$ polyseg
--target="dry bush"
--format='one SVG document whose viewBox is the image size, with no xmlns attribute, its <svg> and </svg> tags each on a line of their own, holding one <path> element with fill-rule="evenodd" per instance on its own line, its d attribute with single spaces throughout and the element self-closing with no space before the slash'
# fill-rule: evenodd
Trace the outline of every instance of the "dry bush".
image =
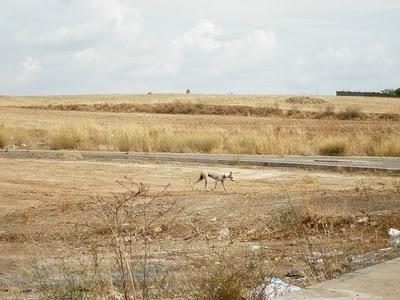
<svg viewBox="0 0 400 300">
<path fill-rule="evenodd" d="M 193 294 L 189 296 L 193 299 L 216 300 L 239 300 L 246 299 L 250 293 L 250 291 L 260 284 L 266 276 L 265 264 L 262 257 L 256 256 L 242 257 L 225 253 L 223 254 L 216 254 L 216 260 L 213 264 L 202 270 L 198 270 L 190 276 L 191 290 Z"/>
<path fill-rule="evenodd" d="M 360 143 L 362 146 L 364 151 L 366 155 L 373 156 L 377 156 L 400 157 L 400 137 L 397 135 L 390 132 L 377 132 L 379 133 L 374 133 L 368 136 L 362 135 Z"/>
<path fill-rule="evenodd" d="M 326 103 L 326 100 L 322 99 L 323 98 L 304 96 L 294 96 L 296 97 L 291 97 L 285 100 L 287 103 L 296 104 L 322 104 Z"/>
<path fill-rule="evenodd" d="M 77 150 L 80 146 L 87 138 L 86 132 L 83 127 L 80 127 L 71 125 L 68 125 L 57 128 L 50 133 L 49 140 L 51 149 L 57 150 L 61 149 L 72 150 Z"/>
<path fill-rule="evenodd" d="M 60 263 L 51 267 L 41 264 L 36 260 L 33 264 L 32 276 L 39 293 L 40 299 L 47 300 L 59 299 L 62 300 L 101 299 L 108 299 L 115 298 L 119 295 L 114 292 L 114 288 L 112 282 L 111 274 L 107 274 L 106 270 L 102 270 L 96 257 L 92 257 L 92 261 L 88 263 L 81 261 L 73 263 L 64 258 L 60 258 Z"/>
<path fill-rule="evenodd" d="M 5 148 L 7 145 L 9 136 L 8 138 L 8 136 L 7 131 L 4 124 L 0 124 L 0 148 Z"/>
<path fill-rule="evenodd" d="M 110 197 L 94 197 L 92 203 L 92 208 L 96 212 L 97 220 L 94 224 L 87 224 L 82 232 L 87 232 L 89 227 L 92 233 L 101 234 L 103 239 L 96 244 L 87 244 L 87 235 L 81 235 L 81 244 L 90 254 L 90 258 L 72 259 L 65 252 L 66 258 L 60 257 L 62 263 L 51 266 L 46 266 L 35 261 L 33 269 L 33 278 L 43 299 L 164 299 L 169 291 L 168 270 L 151 262 L 151 248 L 160 246 L 155 244 L 154 235 L 164 233 L 179 216 L 182 210 L 178 208 L 175 201 L 163 201 L 167 186 L 160 193 L 150 193 L 149 186 L 126 179 L 118 184 L 125 190 Z M 162 233 L 153 229 L 162 227 Z"/>
<path fill-rule="evenodd" d="M 326 106 L 324 110 L 321 114 L 321 117 L 330 117 L 335 115 L 335 109 L 334 105 L 330 104 Z"/>
<path fill-rule="evenodd" d="M 185 139 L 185 144 L 187 145 L 188 151 L 193 152 L 210 153 L 217 149 L 221 146 L 222 141 L 221 136 L 219 133 L 213 132 L 201 132 L 203 133 L 189 134 L 187 133 L 184 135 Z"/>
<path fill-rule="evenodd" d="M 330 247 L 329 242 L 330 237 L 338 234 L 344 228 L 348 228 L 353 221 L 352 216 L 343 214 L 325 214 L 321 213 L 309 206 L 304 202 L 296 205 L 289 199 L 287 205 L 278 211 L 272 221 L 279 230 L 285 239 L 294 240 L 298 248 L 298 253 L 290 255 L 298 265 L 303 265 L 303 273 L 305 274 L 315 282 L 331 279 L 351 271 L 351 265 L 346 258 L 350 255 L 346 247 L 339 251 Z M 324 243 L 312 242 L 311 237 L 322 236 L 324 236 Z"/>
<path fill-rule="evenodd" d="M 320 155 L 333 156 L 337 156 L 344 155 L 346 152 L 347 145 L 345 140 L 341 138 L 331 137 L 319 143 L 318 148 L 317 147 L 319 156 Z"/>
<path fill-rule="evenodd" d="M 362 112 L 361 107 L 357 105 L 353 105 L 345 108 L 345 110 L 338 113 L 337 114 L 338 118 L 344 120 L 357 119 L 361 119 L 364 115 Z"/>
<path fill-rule="evenodd" d="M 116 150 L 125 152 L 134 151 L 139 152 L 146 151 L 150 151 L 151 147 L 150 145 L 151 141 L 146 129 L 133 128 L 131 129 L 126 129 L 116 130 L 113 135 L 113 144 Z"/>
</svg>

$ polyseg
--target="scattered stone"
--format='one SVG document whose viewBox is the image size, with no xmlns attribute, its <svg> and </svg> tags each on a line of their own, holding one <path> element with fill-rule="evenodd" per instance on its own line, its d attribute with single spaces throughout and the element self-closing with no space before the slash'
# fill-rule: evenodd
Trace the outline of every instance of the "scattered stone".
<svg viewBox="0 0 400 300">
<path fill-rule="evenodd" d="M 389 245 L 393 247 L 395 247 L 400 246 L 400 231 L 396 229 L 392 228 L 390 228 L 388 233 L 389 235 Z"/>
<path fill-rule="evenodd" d="M 164 230 L 159 226 L 158 226 L 153 229 L 154 233 L 160 233 Z"/>
<path fill-rule="evenodd" d="M 296 279 L 301 279 L 305 277 L 297 271 L 295 270 L 290 270 L 292 271 L 288 271 L 285 275 L 285 277 Z"/>
<path fill-rule="evenodd" d="M 247 236 L 251 236 L 255 234 L 256 233 L 256 229 L 254 228 L 250 228 L 252 229 L 249 229 L 246 233 Z"/>
<path fill-rule="evenodd" d="M 217 218 L 215 218 L 211 219 L 212 222 L 216 222 L 217 220 Z"/>
<path fill-rule="evenodd" d="M 287 283 L 276 277 L 266 278 L 264 282 L 258 286 L 252 291 L 252 295 L 251 300 L 260 300 L 258 299 L 266 300 L 270 300 L 275 299 L 288 293 L 296 291 L 301 290 L 301 288 L 296 286 L 291 285 Z"/>
<path fill-rule="evenodd" d="M 220 230 L 219 233 L 219 240 L 228 239 L 230 238 L 230 232 L 229 228 L 224 228 Z"/>
<path fill-rule="evenodd" d="M 259 244 L 255 243 L 256 244 L 251 244 L 250 247 L 253 251 L 256 251 L 262 248 L 261 247 Z"/>
<path fill-rule="evenodd" d="M 369 217 L 366 216 L 362 217 L 356 221 L 356 224 L 367 224 L 369 219 L 367 218 Z"/>
</svg>

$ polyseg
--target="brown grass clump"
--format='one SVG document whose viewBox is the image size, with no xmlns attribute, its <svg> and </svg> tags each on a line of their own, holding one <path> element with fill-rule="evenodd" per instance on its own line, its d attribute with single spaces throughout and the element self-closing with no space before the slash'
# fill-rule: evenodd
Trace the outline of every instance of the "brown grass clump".
<svg viewBox="0 0 400 300">
<path fill-rule="evenodd" d="M 0 124 L 0 148 L 5 148 L 7 145 L 8 141 L 8 137 L 6 131 L 5 125 L 4 124 Z"/>
<path fill-rule="evenodd" d="M 356 119 L 360 119 L 362 118 L 364 114 L 362 113 L 361 109 L 362 108 L 357 105 L 353 105 L 345 108 L 345 110 L 338 113 L 338 118 L 343 120 Z"/>
<path fill-rule="evenodd" d="M 331 137 L 321 142 L 318 146 L 318 155 L 337 156 L 344 155 L 346 152 L 346 144 L 344 140 L 340 138 L 335 137 Z"/>
<path fill-rule="evenodd" d="M 269 107 L 263 106 L 232 105 L 210 104 L 177 101 L 168 103 L 154 103 L 150 104 L 128 103 L 108 103 L 86 104 L 55 104 L 32 106 L 26 106 L 23 108 L 36 109 L 70 111 L 97 112 L 128 113 L 170 114 L 195 115 L 245 116 L 266 117 L 276 117 L 276 116 L 295 119 L 320 119 L 324 118 L 346 120 L 360 119 L 400 121 L 400 115 L 393 113 L 362 113 L 360 107 L 356 105 L 349 105 L 343 110 L 335 113 L 333 105 L 328 105 L 324 111 L 308 110 L 297 107 L 300 105 L 319 105 L 327 102 L 323 99 L 307 97 L 292 97 L 287 100 L 287 103 L 291 103 L 291 107 L 286 109 L 281 109 L 278 104 Z"/>
<path fill-rule="evenodd" d="M 239 300 L 246 299 L 249 294 L 249 292 L 262 282 L 265 276 L 266 275 L 261 257 L 253 257 L 243 258 L 236 256 L 225 255 L 219 255 L 214 265 L 210 266 L 205 270 L 199 274 L 197 273 L 192 275 L 190 279 L 192 281 L 194 293 L 193 298 L 197 299 L 216 300 Z"/>
<path fill-rule="evenodd" d="M 291 97 L 285 100 L 287 103 L 296 104 L 322 104 L 326 103 L 326 100 L 322 99 L 323 98 L 304 96 L 294 96 L 296 97 Z"/>
<path fill-rule="evenodd" d="M 74 150 L 78 149 L 85 139 L 85 133 L 82 128 L 76 126 L 70 125 L 66 125 L 68 126 L 60 127 L 53 131 L 50 136 L 50 145 L 51 149 L 56 150 L 63 149 L 70 150 Z"/>
</svg>

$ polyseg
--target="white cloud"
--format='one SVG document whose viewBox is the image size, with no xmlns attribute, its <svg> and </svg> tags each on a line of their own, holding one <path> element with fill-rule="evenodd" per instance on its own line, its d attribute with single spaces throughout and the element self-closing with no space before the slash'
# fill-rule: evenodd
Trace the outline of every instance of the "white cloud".
<svg viewBox="0 0 400 300">
<path fill-rule="evenodd" d="M 93 49 L 91 48 L 87 48 L 82 50 L 76 51 L 73 55 L 74 59 L 80 63 L 89 64 L 91 64 L 99 62 L 101 59 L 100 55 Z"/>
<path fill-rule="evenodd" d="M 0 78 L 3 90 L 12 93 L 85 93 L 133 91 L 142 91 L 149 88 L 160 91 L 181 91 L 188 87 L 200 92 L 224 91 L 243 92 L 272 92 L 289 93 L 320 90 L 326 93 L 333 93 L 336 88 L 363 89 L 372 89 L 379 76 L 383 87 L 397 87 L 398 80 L 400 41 L 395 38 L 399 24 L 400 2 L 396 0 L 355 0 L 350 2 L 346 0 L 316 2 L 312 0 L 302 0 L 296 1 L 254 0 L 251 5 L 243 1 L 217 1 L 205 0 L 200 3 L 190 1 L 172 0 L 162 4 L 160 0 L 135 1 L 129 0 L 38 0 L 34 1 L 18 0 L 4 0 L 0 14 L 0 32 L 2 39 L 0 50 Z"/>
<path fill-rule="evenodd" d="M 203 19 L 198 22 L 195 26 L 182 34 L 175 39 L 172 44 L 179 49 L 189 47 L 194 47 L 199 48 L 206 51 L 212 51 L 216 49 L 220 48 L 221 44 L 218 38 L 221 34 L 222 30 L 209 20 Z"/>
<path fill-rule="evenodd" d="M 356 90 L 377 90 L 390 86 L 390 83 L 380 82 L 391 72 L 397 63 L 389 58 L 392 56 L 383 45 L 372 45 L 364 48 L 349 48 L 345 47 L 339 48 L 333 48 L 331 47 L 318 51 L 314 56 L 299 58 L 294 66 L 292 74 L 295 84 L 307 89 L 313 88 L 318 89 L 330 88 L 332 90 L 339 90 L 343 89 Z"/>
<path fill-rule="evenodd" d="M 120 34 L 125 37 L 129 37 L 131 35 L 135 35 L 141 32 L 143 28 L 141 17 L 139 12 L 132 4 L 132 2 L 120 0 L 90 0 L 89 3 L 96 23 L 102 23 L 106 24 L 111 27 L 116 34 Z"/>
<path fill-rule="evenodd" d="M 208 73 L 211 75 L 219 75 L 225 72 L 231 72 L 238 69 L 251 68 L 267 62 L 274 56 L 277 46 L 277 40 L 275 35 L 272 31 L 256 30 L 250 32 L 239 36 L 231 37 L 223 35 L 224 31 L 211 21 L 203 19 L 199 21 L 196 25 L 183 33 L 173 40 L 170 46 L 170 51 L 176 51 L 179 58 L 175 62 L 181 65 L 180 67 L 190 71 Z"/>
<path fill-rule="evenodd" d="M 20 63 L 21 71 L 18 78 L 20 82 L 28 82 L 34 80 L 38 73 L 42 70 L 42 66 L 40 61 L 31 57 L 25 57 Z"/>
</svg>

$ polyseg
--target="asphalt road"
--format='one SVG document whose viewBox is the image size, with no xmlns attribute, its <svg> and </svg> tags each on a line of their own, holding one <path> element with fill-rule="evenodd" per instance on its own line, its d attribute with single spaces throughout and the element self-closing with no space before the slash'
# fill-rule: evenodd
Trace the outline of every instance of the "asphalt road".
<svg viewBox="0 0 400 300">
<path fill-rule="evenodd" d="M 73 157 L 78 159 L 99 160 L 117 160 L 140 161 L 161 161 L 215 164 L 236 165 L 247 165 L 277 167 L 290 167 L 337 170 L 376 170 L 400 173 L 400 158 L 372 157 L 337 157 L 315 156 L 278 156 L 256 155 L 213 154 L 198 154 L 164 153 L 110 152 L 84 151 L 66 151 L 44 150 L 0 150 L 0 158 L 45 158 L 64 159 Z"/>
</svg>

